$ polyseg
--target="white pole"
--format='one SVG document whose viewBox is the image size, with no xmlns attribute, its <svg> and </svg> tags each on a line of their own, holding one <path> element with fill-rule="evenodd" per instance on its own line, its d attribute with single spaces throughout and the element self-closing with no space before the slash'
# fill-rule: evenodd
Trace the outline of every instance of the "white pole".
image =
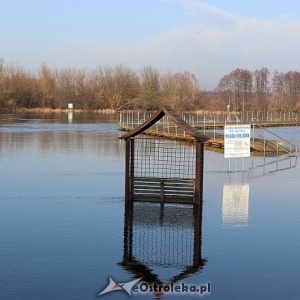
<svg viewBox="0 0 300 300">
<path fill-rule="evenodd" d="M 276 171 L 278 171 L 278 163 L 279 151 L 278 142 L 279 142 L 278 139 L 276 144 L 277 146 L 277 150 L 276 163 Z"/>
<path fill-rule="evenodd" d="M 254 154 L 252 154 L 252 178 L 254 174 Z"/>
<path fill-rule="evenodd" d="M 215 139 L 215 116 L 214 118 L 214 141 Z"/>
<path fill-rule="evenodd" d="M 168 134 L 170 134 L 170 130 L 168 117 L 167 115 L 167 124 Z"/>
<path fill-rule="evenodd" d="M 265 166 L 266 152 L 266 132 L 265 130 L 264 139 L 264 157 L 263 170 L 263 174 L 265 174 Z"/>
</svg>

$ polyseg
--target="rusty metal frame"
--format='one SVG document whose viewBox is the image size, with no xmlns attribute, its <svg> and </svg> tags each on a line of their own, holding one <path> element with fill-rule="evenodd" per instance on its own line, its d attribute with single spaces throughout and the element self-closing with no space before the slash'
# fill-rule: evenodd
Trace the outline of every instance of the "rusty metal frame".
<svg viewBox="0 0 300 300">
<path fill-rule="evenodd" d="M 187 123 L 179 116 L 175 113 L 165 108 L 158 111 L 151 117 L 142 124 L 136 128 L 132 131 L 120 137 L 120 138 L 125 140 L 126 145 L 125 162 L 125 201 L 132 201 L 132 195 L 134 188 L 134 146 L 135 148 L 134 140 L 135 136 L 141 134 L 157 122 L 166 115 L 178 126 L 185 130 L 188 134 L 194 138 L 196 150 L 196 159 L 195 163 L 196 169 L 195 176 L 194 195 L 194 199 L 193 204 L 197 206 L 202 205 L 203 189 L 203 179 L 204 157 L 204 142 L 209 139 L 209 138 L 201 133 L 197 130 L 192 127 Z M 161 199 L 162 204 L 164 199 Z"/>
</svg>

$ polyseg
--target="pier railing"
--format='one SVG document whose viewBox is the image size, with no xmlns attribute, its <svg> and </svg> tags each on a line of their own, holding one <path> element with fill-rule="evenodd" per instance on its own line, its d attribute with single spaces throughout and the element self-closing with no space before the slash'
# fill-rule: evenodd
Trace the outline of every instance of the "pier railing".
<svg viewBox="0 0 300 300">
<path fill-rule="evenodd" d="M 248 173 L 251 178 L 257 175 L 263 175 L 277 171 L 290 169 L 296 167 L 297 163 L 298 151 L 298 147 L 286 139 L 272 132 L 268 129 L 258 126 L 256 128 L 252 127 L 252 136 L 257 141 L 261 140 L 261 145 L 263 148 L 263 157 L 261 162 L 255 165 L 252 159 L 252 164 L 250 168 Z M 258 144 L 258 142 L 255 143 Z"/>
<path fill-rule="evenodd" d="M 284 138 L 273 132 L 268 127 L 274 125 L 274 114 L 269 113 L 268 117 L 270 121 L 267 123 L 256 122 L 256 119 L 250 122 L 252 128 L 251 137 L 251 157 L 246 164 L 243 162 L 243 171 L 246 171 L 252 177 L 257 175 L 260 176 L 264 174 L 295 167 L 297 163 L 297 158 L 299 150 L 288 138 Z M 182 114 L 181 117 L 193 127 L 198 128 L 210 138 L 206 143 L 206 149 L 222 152 L 224 145 L 223 128 L 225 124 L 236 124 L 240 122 L 238 118 L 224 119 L 222 124 L 220 122 L 222 118 L 218 118 L 210 116 L 202 115 L 196 113 L 192 114 Z M 188 141 L 192 139 L 186 134 L 184 130 L 180 130 L 176 125 L 169 121 L 167 115 L 149 129 L 145 133 L 155 136 L 171 139 L 176 139 Z M 120 125 L 121 129 L 130 131 L 142 123 L 151 116 L 151 112 L 126 111 L 120 114 Z M 296 116 L 294 113 L 290 113 L 291 118 L 287 118 L 288 114 L 281 113 L 282 120 L 288 119 L 289 124 L 282 122 L 276 121 L 276 126 L 292 126 L 297 125 L 295 120 Z M 230 162 L 224 163 L 230 165 Z M 257 155 L 260 156 L 254 159 Z"/>
<path fill-rule="evenodd" d="M 240 112 L 228 111 L 219 111 L 215 112 L 201 111 L 194 112 L 177 112 L 184 120 L 194 127 L 209 128 L 211 129 L 215 124 L 217 128 L 219 124 L 240 122 L 245 123 L 265 123 L 265 127 L 269 125 L 273 126 L 275 124 L 286 124 L 293 125 L 291 124 L 299 125 L 300 121 L 298 116 L 298 112 L 283 112 L 269 111 L 265 112 L 249 111 Z M 130 110 L 120 112 L 120 124 L 134 127 L 135 124 L 140 124 L 148 118 L 153 114 L 153 112 L 145 111 L 128 111 Z"/>
<path fill-rule="evenodd" d="M 265 128 L 268 126 L 272 126 L 273 123 L 262 123 L 252 122 L 246 124 L 251 124 L 252 130 L 251 147 L 251 151 L 262 156 L 274 156 L 289 155 L 295 152 L 295 146 L 285 139 L 271 132 L 271 131 Z M 224 146 L 224 142 L 223 129 L 225 125 L 233 123 L 225 119 L 223 123 L 217 123 L 215 118 L 207 121 L 204 116 L 204 124 L 196 123 L 196 121 L 199 122 L 199 118 L 192 115 L 186 115 L 182 114 L 182 118 L 192 126 L 202 131 L 207 136 L 210 138 L 205 144 L 207 149 L 223 152 Z M 154 136 L 187 141 L 192 140 L 192 137 L 188 136 L 185 131 L 180 129 L 177 125 L 168 120 L 168 116 L 164 116 L 161 120 L 148 129 L 145 133 Z M 151 116 L 151 112 L 128 111 L 120 113 L 120 127 L 122 130 L 129 131 L 138 126 Z M 234 123 L 235 124 L 239 124 L 240 122 L 237 118 Z M 278 122 L 276 126 L 281 126 Z"/>
</svg>

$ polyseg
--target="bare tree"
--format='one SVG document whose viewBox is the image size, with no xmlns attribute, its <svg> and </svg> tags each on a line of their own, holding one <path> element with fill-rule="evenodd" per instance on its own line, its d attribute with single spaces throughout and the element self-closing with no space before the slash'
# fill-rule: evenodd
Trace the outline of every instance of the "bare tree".
<svg viewBox="0 0 300 300">
<path fill-rule="evenodd" d="M 276 70 L 273 77 L 273 105 L 278 109 L 288 111 L 294 110 L 297 106 L 300 101 L 300 73 L 296 71 L 290 71 L 286 73 L 279 72 Z"/>
<path fill-rule="evenodd" d="M 28 73 L 21 67 L 17 65 L 10 65 L 6 67 L 1 67 L 1 75 L 0 94 L 0 98 L 2 103 L 2 107 L 6 109 L 17 109 L 20 107 L 24 107 L 28 108 L 31 107 L 35 107 L 37 103 L 37 80 L 33 76 Z"/>
<path fill-rule="evenodd" d="M 200 94 L 200 90 L 196 79 L 194 75 L 188 72 L 178 73 L 174 74 L 168 73 L 164 74 L 162 78 L 162 103 L 166 104 L 176 110 L 189 110 L 193 109 L 194 105 Z"/>
<path fill-rule="evenodd" d="M 217 87 L 216 91 L 221 99 L 223 99 L 224 103 L 229 106 L 229 108 L 235 111 L 244 111 L 250 108 L 252 99 L 252 81 L 253 75 L 249 70 L 245 69 L 241 69 L 237 69 L 232 71 L 228 74 L 222 77 Z"/>
<path fill-rule="evenodd" d="M 114 67 L 101 67 L 98 71 L 101 88 L 100 97 L 104 98 L 108 108 L 118 110 L 129 108 L 133 108 L 135 106 L 139 89 L 139 81 L 138 77 L 134 71 L 127 67 L 122 65 L 118 65 Z"/>
<path fill-rule="evenodd" d="M 39 76 L 39 83 L 41 94 L 42 99 L 41 104 L 42 108 L 46 107 L 50 108 L 54 108 L 55 106 L 55 96 L 57 88 L 55 77 L 53 73 L 49 67 L 44 64 L 40 67 Z"/>
<path fill-rule="evenodd" d="M 160 74 L 158 70 L 149 65 L 147 65 L 141 70 L 140 75 L 140 81 L 139 106 L 142 108 L 147 110 L 151 110 L 158 109 L 161 105 L 161 91 Z"/>
<path fill-rule="evenodd" d="M 267 109 L 268 98 L 270 90 L 269 83 L 269 74 L 270 74 L 269 70 L 265 67 L 254 72 L 254 85 L 255 99 L 256 109 L 263 112 L 264 113 L 266 113 Z"/>
</svg>

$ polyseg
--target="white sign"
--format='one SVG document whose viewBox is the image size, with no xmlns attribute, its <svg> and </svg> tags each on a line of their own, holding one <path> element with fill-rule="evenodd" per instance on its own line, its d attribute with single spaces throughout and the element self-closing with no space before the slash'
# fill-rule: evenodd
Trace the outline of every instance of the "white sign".
<svg viewBox="0 0 300 300">
<path fill-rule="evenodd" d="M 73 103 L 68 103 L 68 109 L 73 109 Z"/>
<path fill-rule="evenodd" d="M 246 157 L 250 157 L 250 136 L 251 126 L 249 125 L 226 125 L 224 128 L 224 158 Z"/>
</svg>

